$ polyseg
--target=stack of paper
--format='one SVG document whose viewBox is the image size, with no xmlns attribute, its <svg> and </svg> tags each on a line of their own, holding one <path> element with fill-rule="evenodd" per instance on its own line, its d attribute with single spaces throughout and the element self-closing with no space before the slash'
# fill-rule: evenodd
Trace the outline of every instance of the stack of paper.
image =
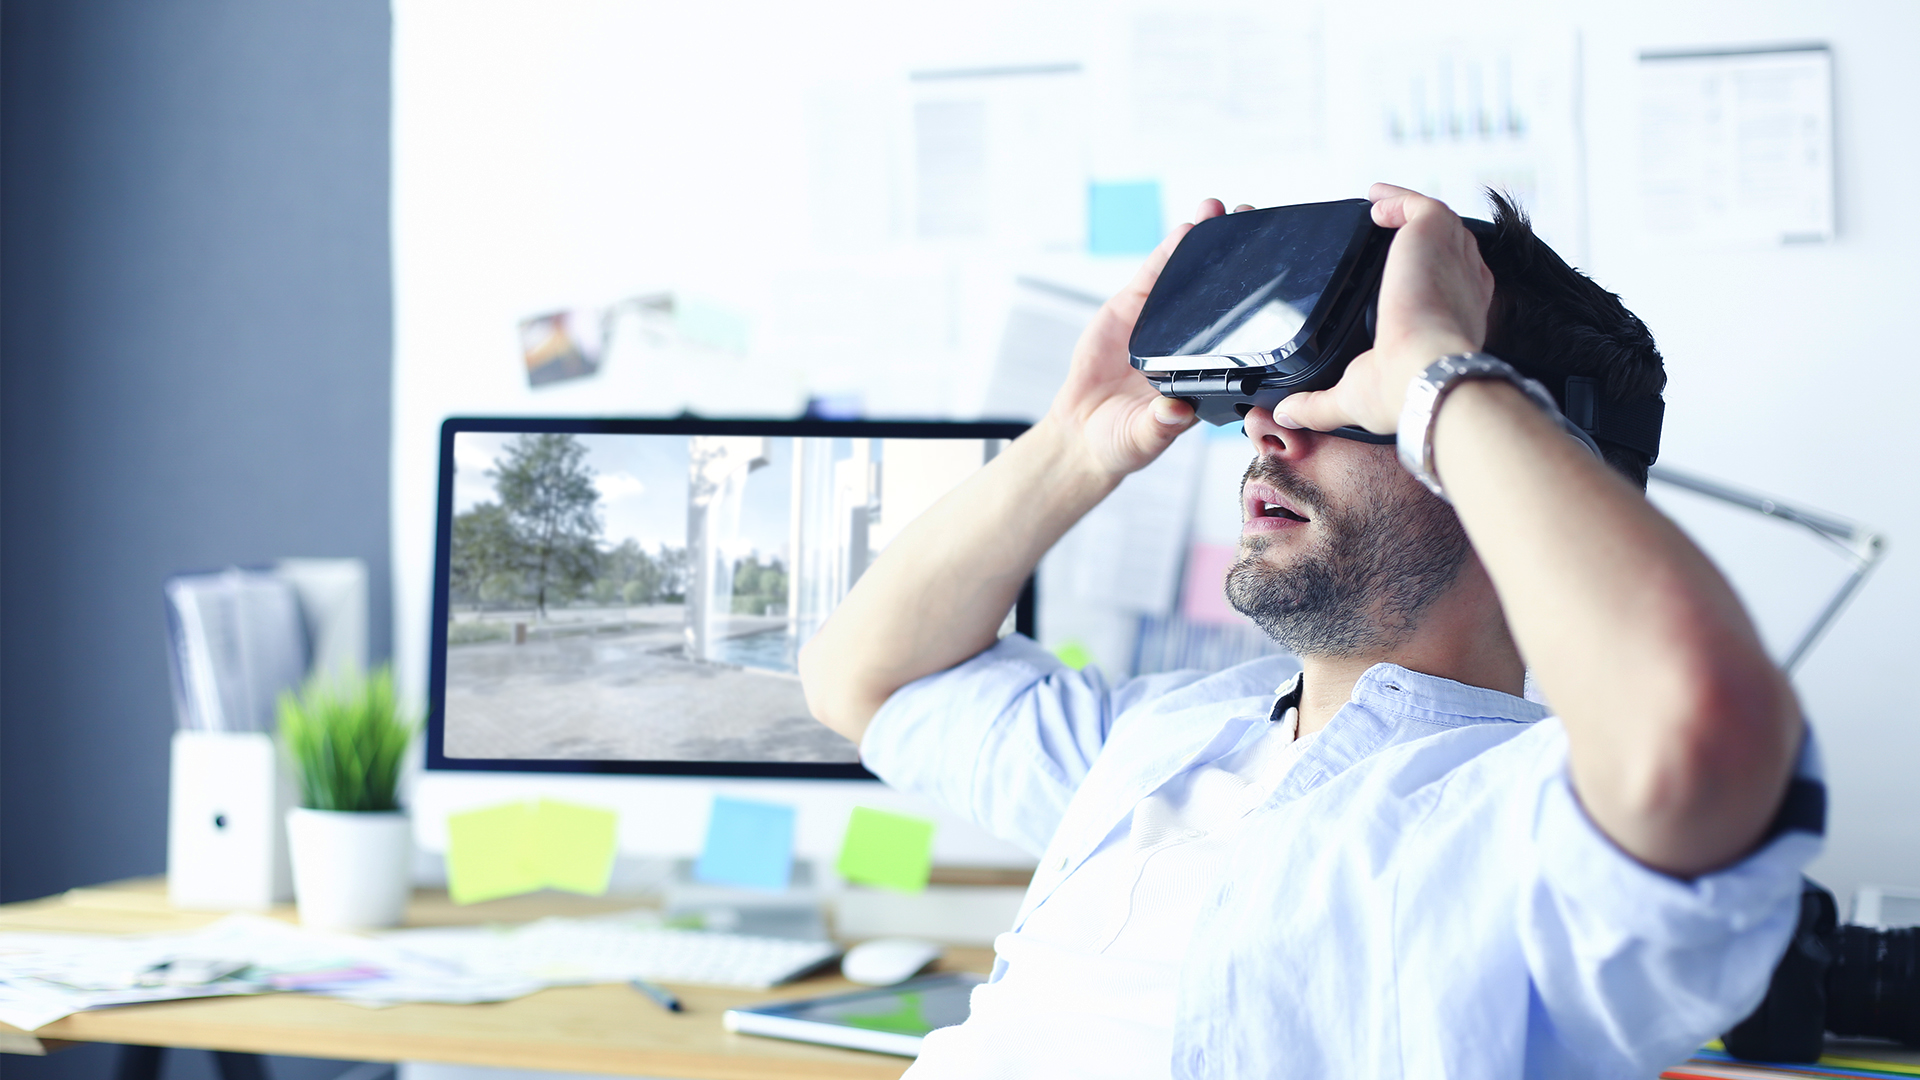
<svg viewBox="0 0 1920 1080">
<path fill-rule="evenodd" d="M 369 1005 L 421 1002 L 459 1003 L 506 1000 L 536 991 L 549 983 L 535 979 L 495 974 L 481 975 L 382 940 L 306 930 L 261 916 L 233 915 L 202 929 L 181 934 L 115 935 L 32 933 L 0 933 L 0 1021 L 30 1032 L 74 1012 L 107 1006 L 186 998 L 286 991 L 320 993 Z"/>
</svg>

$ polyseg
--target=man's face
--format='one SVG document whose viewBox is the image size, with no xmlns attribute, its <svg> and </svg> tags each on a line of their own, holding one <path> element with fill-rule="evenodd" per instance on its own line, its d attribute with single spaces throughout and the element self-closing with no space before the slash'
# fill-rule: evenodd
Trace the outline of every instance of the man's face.
<svg viewBox="0 0 1920 1080">
<path fill-rule="evenodd" d="M 1280 431 L 1251 417 L 1246 426 L 1258 452 L 1242 483 L 1243 526 L 1238 554 L 1227 575 L 1228 601 L 1289 651 L 1302 656 L 1352 657 L 1378 654 L 1407 638 L 1421 613 L 1451 585 L 1471 546 L 1453 511 L 1400 468 L 1391 449 L 1309 432 Z"/>
</svg>

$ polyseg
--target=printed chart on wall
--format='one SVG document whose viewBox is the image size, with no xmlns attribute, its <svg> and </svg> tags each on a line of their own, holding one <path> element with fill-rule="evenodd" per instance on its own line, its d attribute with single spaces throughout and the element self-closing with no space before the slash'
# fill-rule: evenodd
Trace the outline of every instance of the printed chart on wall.
<svg viewBox="0 0 1920 1080">
<path fill-rule="evenodd" d="M 1371 133 L 1356 150 L 1367 171 L 1356 180 L 1383 179 L 1433 195 L 1467 216 L 1487 216 L 1484 188 L 1508 193 L 1528 212 L 1538 233 L 1576 267 L 1587 258 L 1583 120 L 1580 101 L 1582 46 L 1578 33 L 1568 26 L 1515 35 L 1472 36 L 1419 35 L 1379 42 L 1380 60 L 1368 70 L 1397 72 L 1396 78 L 1366 78 L 1355 89 L 1357 100 L 1368 102 L 1372 112 L 1352 118 L 1359 131 Z"/>
<path fill-rule="evenodd" d="M 1815 242 L 1831 239 L 1835 232 L 1833 161 L 1832 53 L 1825 45 L 1811 44 L 1786 48 L 1642 53 L 1639 59 L 1640 115 L 1640 187 L 1642 229 L 1651 238 L 1711 242 Z"/>
</svg>

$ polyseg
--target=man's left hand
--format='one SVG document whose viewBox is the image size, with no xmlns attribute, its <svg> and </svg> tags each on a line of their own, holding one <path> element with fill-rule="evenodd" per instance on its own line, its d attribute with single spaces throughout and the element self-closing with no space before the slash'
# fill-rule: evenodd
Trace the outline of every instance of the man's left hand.
<svg viewBox="0 0 1920 1080">
<path fill-rule="evenodd" d="M 1479 350 L 1484 342 L 1495 281 L 1481 258 L 1475 237 L 1444 203 L 1404 188 L 1376 183 L 1369 192 L 1375 224 L 1398 230 L 1390 247 L 1381 285 L 1373 348 L 1354 358 L 1336 386 L 1324 391 L 1299 393 L 1286 397 L 1275 409 L 1275 420 L 1283 426 L 1328 430 L 1352 424 L 1379 434 L 1395 433 L 1409 382 L 1432 362 L 1445 355 Z"/>
</svg>

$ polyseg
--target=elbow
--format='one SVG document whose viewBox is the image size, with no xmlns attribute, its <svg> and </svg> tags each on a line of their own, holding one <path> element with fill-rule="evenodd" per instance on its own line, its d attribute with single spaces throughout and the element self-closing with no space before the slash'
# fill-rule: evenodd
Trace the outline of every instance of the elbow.
<svg viewBox="0 0 1920 1080">
<path fill-rule="evenodd" d="M 810 714 L 823 725 L 858 745 L 873 716 L 878 710 L 878 702 L 866 703 L 843 674 L 843 670 L 821 646 L 820 639 L 816 637 L 802 647 L 796 660 L 803 692 Z"/>
<path fill-rule="evenodd" d="M 1802 731 L 1798 704 L 1783 674 L 1761 654 L 1756 659 L 1711 657 L 1681 667 L 1667 693 L 1649 699 L 1666 703 L 1654 709 L 1657 734 L 1624 785 L 1625 809 L 1640 825 L 1650 864 L 1688 877 L 1730 865 L 1751 852 L 1776 814 L 1798 754 Z"/>
</svg>

